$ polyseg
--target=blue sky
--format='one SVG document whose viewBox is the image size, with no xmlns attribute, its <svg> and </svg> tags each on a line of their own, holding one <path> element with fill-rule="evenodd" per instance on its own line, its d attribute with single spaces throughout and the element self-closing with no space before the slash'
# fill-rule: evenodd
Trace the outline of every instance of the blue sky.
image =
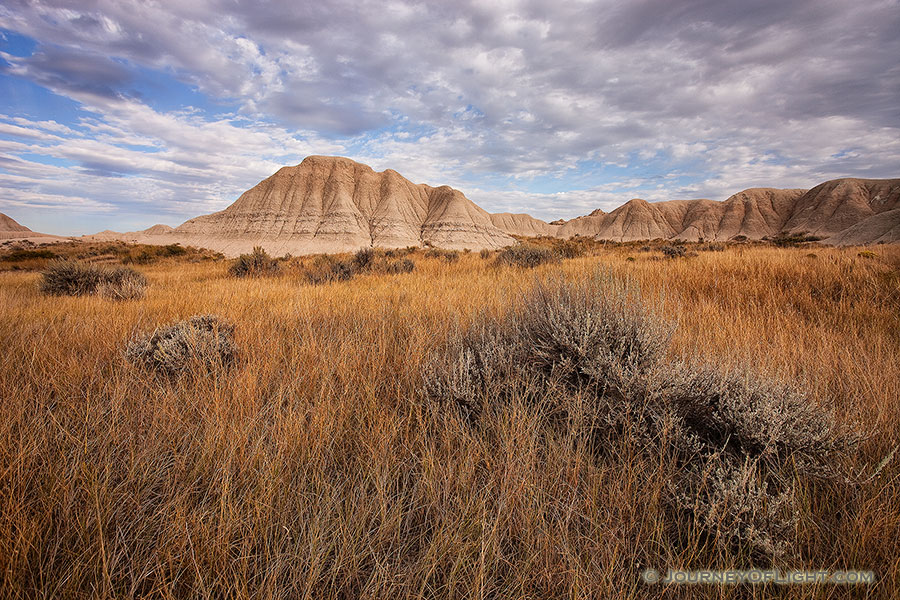
<svg viewBox="0 0 900 600">
<path fill-rule="evenodd" d="M 176 225 L 193 216 L 222 209 L 264 177 L 311 154 L 343 154 L 379 169 L 393 168 L 416 182 L 453 185 L 489 211 L 526 212 L 548 220 L 610 209 L 633 197 L 655 200 L 704 197 L 721 200 L 747 187 L 809 187 L 833 177 L 900 177 L 900 2 L 891 1 L 795 0 L 719 0 L 415 2 L 401 0 L 296 2 L 86 0 L 78 3 L 9 0 L 0 7 L 0 210 L 35 230 L 61 234 L 140 229 L 158 223 Z"/>
</svg>

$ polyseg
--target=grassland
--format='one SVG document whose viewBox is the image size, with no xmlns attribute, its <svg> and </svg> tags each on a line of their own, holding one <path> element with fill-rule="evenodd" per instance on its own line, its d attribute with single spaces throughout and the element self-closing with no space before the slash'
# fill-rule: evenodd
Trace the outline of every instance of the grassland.
<svg viewBox="0 0 900 600">
<path fill-rule="evenodd" d="M 363 275 L 348 281 L 310 286 L 286 269 L 277 277 L 237 279 L 228 275 L 228 261 L 187 262 L 175 256 L 137 267 L 151 283 L 143 300 L 116 302 L 97 297 L 41 296 L 34 270 L 0 272 L 0 597 L 291 597 L 642 598 L 647 596 L 745 598 L 788 593 L 792 598 L 889 597 L 900 587 L 900 466 L 891 461 L 876 478 L 851 486 L 804 481 L 793 555 L 776 562 L 781 569 L 873 569 L 877 584 L 850 590 L 829 585 L 735 587 L 649 586 L 640 579 L 644 568 L 746 568 L 755 561 L 746 552 L 716 547 L 686 524 L 673 523 L 663 506 L 665 465 L 646 460 L 626 438 L 600 456 L 564 430 L 547 430 L 539 407 L 511 406 L 477 427 L 421 399 L 422 371 L 426 358 L 456 330 L 485 314 L 503 314 L 534 281 L 560 274 L 581 281 L 600 268 L 638 283 L 644 299 L 674 323 L 671 358 L 702 359 L 724 368 L 752 368 L 773 377 L 801 384 L 842 423 L 867 436 L 840 468 L 868 474 L 900 441 L 900 248 L 844 249 L 741 246 L 671 260 L 635 247 L 596 248 L 589 255 L 523 270 L 467 253 L 454 262 L 416 254 L 413 273 Z M 239 365 L 211 376 L 165 380 L 128 365 L 122 351 L 132 334 L 206 312 L 234 322 Z"/>
</svg>

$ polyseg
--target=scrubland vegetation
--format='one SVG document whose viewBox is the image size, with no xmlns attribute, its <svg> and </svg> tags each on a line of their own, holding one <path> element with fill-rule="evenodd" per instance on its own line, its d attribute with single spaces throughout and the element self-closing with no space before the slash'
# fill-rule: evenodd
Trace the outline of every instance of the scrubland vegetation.
<svg viewBox="0 0 900 600">
<path fill-rule="evenodd" d="M 170 257 L 136 266 L 149 284 L 142 299 L 42 294 L 39 272 L 0 272 L 0 590 L 7 597 L 482 597 L 743 598 L 785 594 L 800 598 L 890 597 L 900 585 L 900 466 L 888 457 L 900 441 L 900 248 L 775 247 L 761 244 L 687 245 L 670 260 L 660 244 L 611 245 L 588 241 L 531 240 L 529 249 L 510 252 L 370 251 L 349 256 L 277 258 L 278 272 L 235 278 L 231 262 Z M 750 568 L 873 570 L 877 583 L 854 590 L 827 585 L 666 587 L 642 582 L 643 569 Z"/>
<path fill-rule="evenodd" d="M 31 271 L 45 269 L 51 261 L 59 259 L 83 261 L 95 264 L 124 264 L 144 265 L 165 262 L 195 262 L 223 260 L 223 255 L 208 250 L 182 246 L 178 244 L 163 245 L 131 244 L 117 241 L 113 242 L 66 242 L 33 247 L 15 248 L 0 252 L 0 271 L 17 270 Z"/>
</svg>

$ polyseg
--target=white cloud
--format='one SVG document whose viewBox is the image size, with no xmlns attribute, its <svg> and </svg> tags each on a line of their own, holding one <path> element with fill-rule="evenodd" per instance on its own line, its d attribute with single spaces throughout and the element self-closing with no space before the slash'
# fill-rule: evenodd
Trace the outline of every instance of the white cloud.
<svg viewBox="0 0 900 600">
<path fill-rule="evenodd" d="M 34 3 L 12 0 L 0 8 L 0 26 L 36 38 L 41 44 L 34 58 L 5 57 L 9 71 L 79 101 L 90 114 L 80 127 L 9 117 L 0 125 L 6 159 L 33 152 L 66 165 L 49 172 L 8 161 L 2 167 L 36 191 L 65 188 L 123 209 L 136 206 L 182 217 L 222 206 L 282 164 L 296 163 L 308 153 L 350 153 L 380 169 L 392 167 L 416 181 L 453 184 L 490 208 L 514 207 L 550 218 L 589 210 L 640 195 L 652 199 L 704 196 L 721 199 L 749 185 L 809 186 L 832 176 L 900 176 L 900 66 L 900 12 L 892 0 L 771 2 L 718 0 L 564 3 L 547 0 L 435 3 L 396 1 L 267 2 L 93 0 L 77 5 L 61 0 Z M 238 114 L 219 116 L 193 111 L 159 111 L 128 94 L 137 66 L 173 74 L 205 95 L 240 106 Z M 580 186 L 583 191 L 552 194 L 529 192 L 529 181 L 556 178 L 562 190 Z M 607 166 L 590 174 L 581 167 L 588 160 Z"/>
</svg>

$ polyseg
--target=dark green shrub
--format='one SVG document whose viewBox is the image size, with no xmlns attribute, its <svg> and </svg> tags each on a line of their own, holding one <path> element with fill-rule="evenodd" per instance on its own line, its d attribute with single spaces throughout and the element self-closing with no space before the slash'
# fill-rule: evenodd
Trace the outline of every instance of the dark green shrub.
<svg viewBox="0 0 900 600">
<path fill-rule="evenodd" d="M 201 370 L 207 372 L 215 368 L 227 368 L 233 364 L 237 355 L 237 349 L 233 338 L 234 326 L 213 315 L 202 315 L 193 317 L 147 334 L 136 334 L 128 343 L 125 350 L 125 357 L 133 363 L 166 376 L 176 376 L 189 372 Z"/>
<path fill-rule="evenodd" d="M 263 248 L 256 246 L 251 253 L 240 255 L 231 266 L 229 270 L 230 274 L 237 277 L 257 277 L 273 275 L 277 274 L 280 270 L 277 259 L 273 259 Z"/>
<path fill-rule="evenodd" d="M 39 287 L 44 294 L 53 295 L 97 295 L 111 299 L 122 300 L 138 299 L 143 297 L 147 283 L 146 278 L 140 273 L 130 268 L 118 266 L 97 265 L 84 262 L 59 259 L 50 263 L 46 270 L 42 272 Z"/>
</svg>

